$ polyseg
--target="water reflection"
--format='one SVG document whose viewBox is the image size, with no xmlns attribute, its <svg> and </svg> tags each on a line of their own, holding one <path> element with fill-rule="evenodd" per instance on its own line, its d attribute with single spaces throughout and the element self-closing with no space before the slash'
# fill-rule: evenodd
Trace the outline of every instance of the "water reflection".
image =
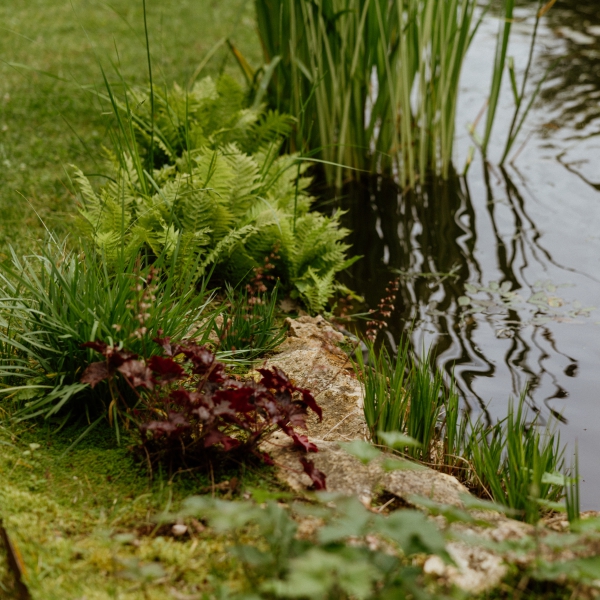
<svg viewBox="0 0 600 600">
<path fill-rule="evenodd" d="M 479 383 L 484 378 L 502 377 L 504 397 L 518 394 L 527 387 L 531 407 L 544 415 L 553 414 L 564 421 L 564 417 L 551 406 L 551 399 L 568 397 L 568 380 L 577 375 L 578 361 L 559 349 L 547 322 L 564 319 L 560 310 L 526 302 L 538 292 L 539 282 L 528 281 L 528 268 L 535 262 L 535 272 L 544 272 L 556 265 L 549 250 L 542 245 L 542 237 L 526 209 L 526 204 L 518 188 L 505 171 L 494 173 L 485 170 L 487 223 L 482 227 L 481 214 L 476 216 L 467 181 L 455 175 L 448 181 L 433 180 L 418 191 L 403 192 L 390 180 L 380 179 L 349 187 L 338 200 L 340 208 L 347 210 L 344 223 L 352 232 L 353 251 L 365 257 L 351 268 L 347 283 L 365 297 L 367 307 L 377 305 L 391 279 L 398 278 L 399 290 L 394 313 L 386 321 L 383 335 L 393 348 L 402 334 L 408 334 L 416 351 L 430 346 L 436 363 L 449 374 L 454 373 L 459 390 L 471 408 L 487 411 L 490 397 Z M 552 393 L 546 398 L 537 398 L 542 380 L 552 381 Z M 465 305 L 465 288 L 480 294 L 471 308 Z M 490 258 L 501 277 L 490 284 L 488 278 Z M 491 345 L 502 350 L 502 361 L 488 355 L 485 348 Z M 488 255 L 486 270 L 482 267 L 477 256 Z M 506 196 L 500 197 L 496 188 L 501 181 Z M 485 237 L 478 236 L 478 226 L 487 231 Z M 557 362 L 566 366 L 558 371 L 553 368 Z"/>
</svg>

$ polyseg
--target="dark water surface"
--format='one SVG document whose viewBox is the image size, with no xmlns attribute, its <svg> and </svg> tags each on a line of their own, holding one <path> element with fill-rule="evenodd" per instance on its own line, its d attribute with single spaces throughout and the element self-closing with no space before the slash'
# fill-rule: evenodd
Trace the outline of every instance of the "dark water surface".
<svg viewBox="0 0 600 600">
<path fill-rule="evenodd" d="M 399 278 L 400 289 L 394 312 L 384 332 L 392 345 L 413 326 L 412 338 L 415 349 L 431 346 L 438 365 L 448 372 L 454 371 L 459 389 L 471 410 L 486 411 L 493 421 L 506 415 L 509 396 L 518 396 L 527 384 L 529 405 L 546 420 L 553 414 L 561 419 L 561 438 L 569 443 L 568 463 L 578 442 L 582 480 L 582 508 L 600 510 L 600 309 L 600 249 L 600 1 L 558 2 L 542 22 L 532 73 L 534 84 L 555 60 L 561 59 L 551 73 L 512 153 L 521 150 L 514 164 L 503 170 L 493 166 L 501 156 L 513 111 L 508 79 L 494 132 L 488 169 L 477 154 L 466 178 L 456 176 L 447 182 L 431 182 L 417 193 L 403 193 L 385 180 L 347 190 L 338 203 L 349 211 L 345 218 L 355 252 L 365 257 L 353 266 L 347 283 L 364 296 L 371 307 L 377 305 L 391 279 Z M 457 169 L 462 172 L 472 142 L 465 126 L 474 121 L 486 99 L 494 53 L 497 19 L 489 17 L 478 32 L 464 71 L 458 118 Z M 509 54 L 514 56 L 518 74 L 522 73 L 528 56 L 534 2 L 529 9 L 521 9 L 516 16 L 528 19 L 516 24 Z"/>
</svg>

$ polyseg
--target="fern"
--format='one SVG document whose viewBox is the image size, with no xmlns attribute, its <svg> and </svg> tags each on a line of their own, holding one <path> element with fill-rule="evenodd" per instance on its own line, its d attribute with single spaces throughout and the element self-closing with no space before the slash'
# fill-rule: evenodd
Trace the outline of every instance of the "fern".
<svg viewBox="0 0 600 600">
<path fill-rule="evenodd" d="M 342 243 L 348 232 L 339 226 L 337 217 L 329 218 L 310 210 L 308 164 L 294 155 L 280 153 L 281 146 L 292 125 L 291 117 L 261 108 L 247 108 L 244 91 L 230 78 L 222 77 L 216 82 L 206 77 L 188 91 L 177 87 L 157 93 L 153 130 L 145 92 L 130 90 L 131 98 L 122 105 L 128 121 L 134 124 L 135 138 L 120 148 L 133 148 L 134 157 L 122 150 L 120 156 L 109 156 L 110 181 L 97 193 L 81 171 L 75 170 L 75 179 L 79 192 L 82 231 L 100 248 L 110 268 L 116 269 L 122 253 L 129 259 L 142 243 L 153 255 L 176 257 L 174 278 L 183 280 L 193 272 L 198 279 L 211 275 L 235 284 L 252 277 L 276 247 L 278 256 L 274 274 L 280 279 L 282 289 L 301 299 L 311 312 L 322 311 L 338 287 L 334 278 L 347 264 L 348 245 Z M 142 171 L 135 167 L 147 159 L 154 130 L 154 168 L 140 181 Z M 125 107 L 137 106 L 135 113 Z"/>
</svg>

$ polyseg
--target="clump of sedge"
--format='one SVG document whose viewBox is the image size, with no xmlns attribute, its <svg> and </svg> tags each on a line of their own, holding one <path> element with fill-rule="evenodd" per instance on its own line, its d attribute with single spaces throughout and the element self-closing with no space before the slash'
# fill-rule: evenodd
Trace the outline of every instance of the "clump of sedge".
<svg viewBox="0 0 600 600">
<path fill-rule="evenodd" d="M 310 391 L 295 386 L 279 368 L 259 369 L 260 380 L 239 381 L 227 375 L 224 366 L 209 349 L 192 341 L 174 345 L 169 338 L 156 338 L 155 342 L 162 348 L 162 355 L 155 355 L 146 361 L 127 351 L 101 342 L 90 342 L 82 345 L 95 350 L 104 356 L 104 360 L 89 364 L 80 380 L 92 387 L 105 380 L 111 384 L 116 377 L 122 376 L 138 398 L 135 413 L 141 437 L 141 446 L 150 466 L 159 461 L 178 464 L 187 467 L 205 464 L 211 455 L 247 457 L 253 455 L 268 464 L 274 464 L 269 455 L 259 449 L 260 443 L 277 430 L 281 430 L 292 439 L 295 445 L 307 453 L 319 451 L 315 445 L 297 429 L 306 429 L 306 419 L 309 408 L 322 419 L 322 411 Z M 325 489 L 325 475 L 317 469 L 311 461 L 303 457 L 300 462 L 316 489 Z"/>
</svg>

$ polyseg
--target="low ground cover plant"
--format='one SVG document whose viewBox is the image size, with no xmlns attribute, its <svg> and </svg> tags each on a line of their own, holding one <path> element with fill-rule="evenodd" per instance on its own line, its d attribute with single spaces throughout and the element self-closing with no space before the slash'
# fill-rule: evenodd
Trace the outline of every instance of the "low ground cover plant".
<svg viewBox="0 0 600 600">
<path fill-rule="evenodd" d="M 421 568 L 413 564 L 413 560 L 424 553 L 438 555 L 445 561 L 451 562 L 445 546 L 447 537 L 423 512 L 416 510 L 402 510 L 387 516 L 369 510 L 356 499 L 328 494 L 316 497 L 313 502 L 294 502 L 286 506 L 259 489 L 253 494 L 257 502 L 230 502 L 197 496 L 188 498 L 174 518 L 187 520 L 191 517 L 204 519 L 217 533 L 227 532 L 235 542 L 228 549 L 242 565 L 244 580 L 242 590 L 222 588 L 234 598 L 248 598 L 250 593 L 259 598 L 310 598 L 347 600 L 357 598 L 368 600 L 411 597 L 422 598 L 439 598 L 442 590 L 425 576 Z M 301 534 L 299 524 L 311 518 L 320 524 L 311 535 Z M 261 545 L 246 541 L 249 531 L 261 538 Z"/>
<path fill-rule="evenodd" d="M 240 459 L 247 459 L 252 455 L 268 464 L 273 464 L 269 456 L 259 447 L 277 428 L 289 436 L 295 445 L 307 453 L 318 451 L 317 446 L 296 430 L 306 429 L 305 421 L 309 408 L 322 419 L 322 411 L 309 390 L 296 387 L 278 367 L 258 369 L 260 380 L 232 378 L 226 374 L 225 367 L 208 348 L 192 341 L 173 344 L 169 338 L 158 338 L 153 341 L 162 351 L 146 360 L 120 347 L 100 342 L 89 342 L 83 345 L 100 353 L 105 360 L 92 363 L 83 372 L 80 381 L 93 387 L 104 381 L 108 382 L 115 411 L 130 411 L 116 384 L 118 378 L 123 378 L 138 397 L 131 417 L 140 430 L 142 452 L 150 468 L 159 463 L 169 465 L 171 469 L 206 466 L 213 460 L 234 455 Z M 317 489 L 325 489 L 325 477 L 308 458 L 302 457 L 300 462 Z"/>
<path fill-rule="evenodd" d="M 81 229 L 104 256 L 109 269 L 114 269 L 116 257 L 122 252 L 129 257 L 138 252 L 141 244 L 155 255 L 179 253 L 172 276 L 187 278 L 191 272 L 198 280 L 209 276 L 236 286 L 251 279 L 257 270 L 263 268 L 265 258 L 276 252 L 277 259 L 273 261 L 273 275 L 279 278 L 281 291 L 298 298 L 313 312 L 321 311 L 338 289 L 347 295 L 348 290 L 335 281 L 335 275 L 355 261 L 347 258 L 348 247 L 343 241 L 347 233 L 339 224 L 337 217 L 327 217 L 311 210 L 312 199 L 307 190 L 311 180 L 306 174 L 307 164 L 294 155 L 280 153 L 282 142 L 289 129 L 290 118 L 256 107 L 244 108 L 244 90 L 229 80 L 204 78 L 188 91 L 177 88 L 148 97 L 148 91 L 126 90 L 126 102 L 118 102 L 109 87 L 117 124 L 116 149 L 110 160 L 107 183 L 97 192 L 83 172 L 76 170 L 75 177 L 81 204 Z M 155 112 L 148 115 L 147 106 L 155 105 Z"/>
</svg>

